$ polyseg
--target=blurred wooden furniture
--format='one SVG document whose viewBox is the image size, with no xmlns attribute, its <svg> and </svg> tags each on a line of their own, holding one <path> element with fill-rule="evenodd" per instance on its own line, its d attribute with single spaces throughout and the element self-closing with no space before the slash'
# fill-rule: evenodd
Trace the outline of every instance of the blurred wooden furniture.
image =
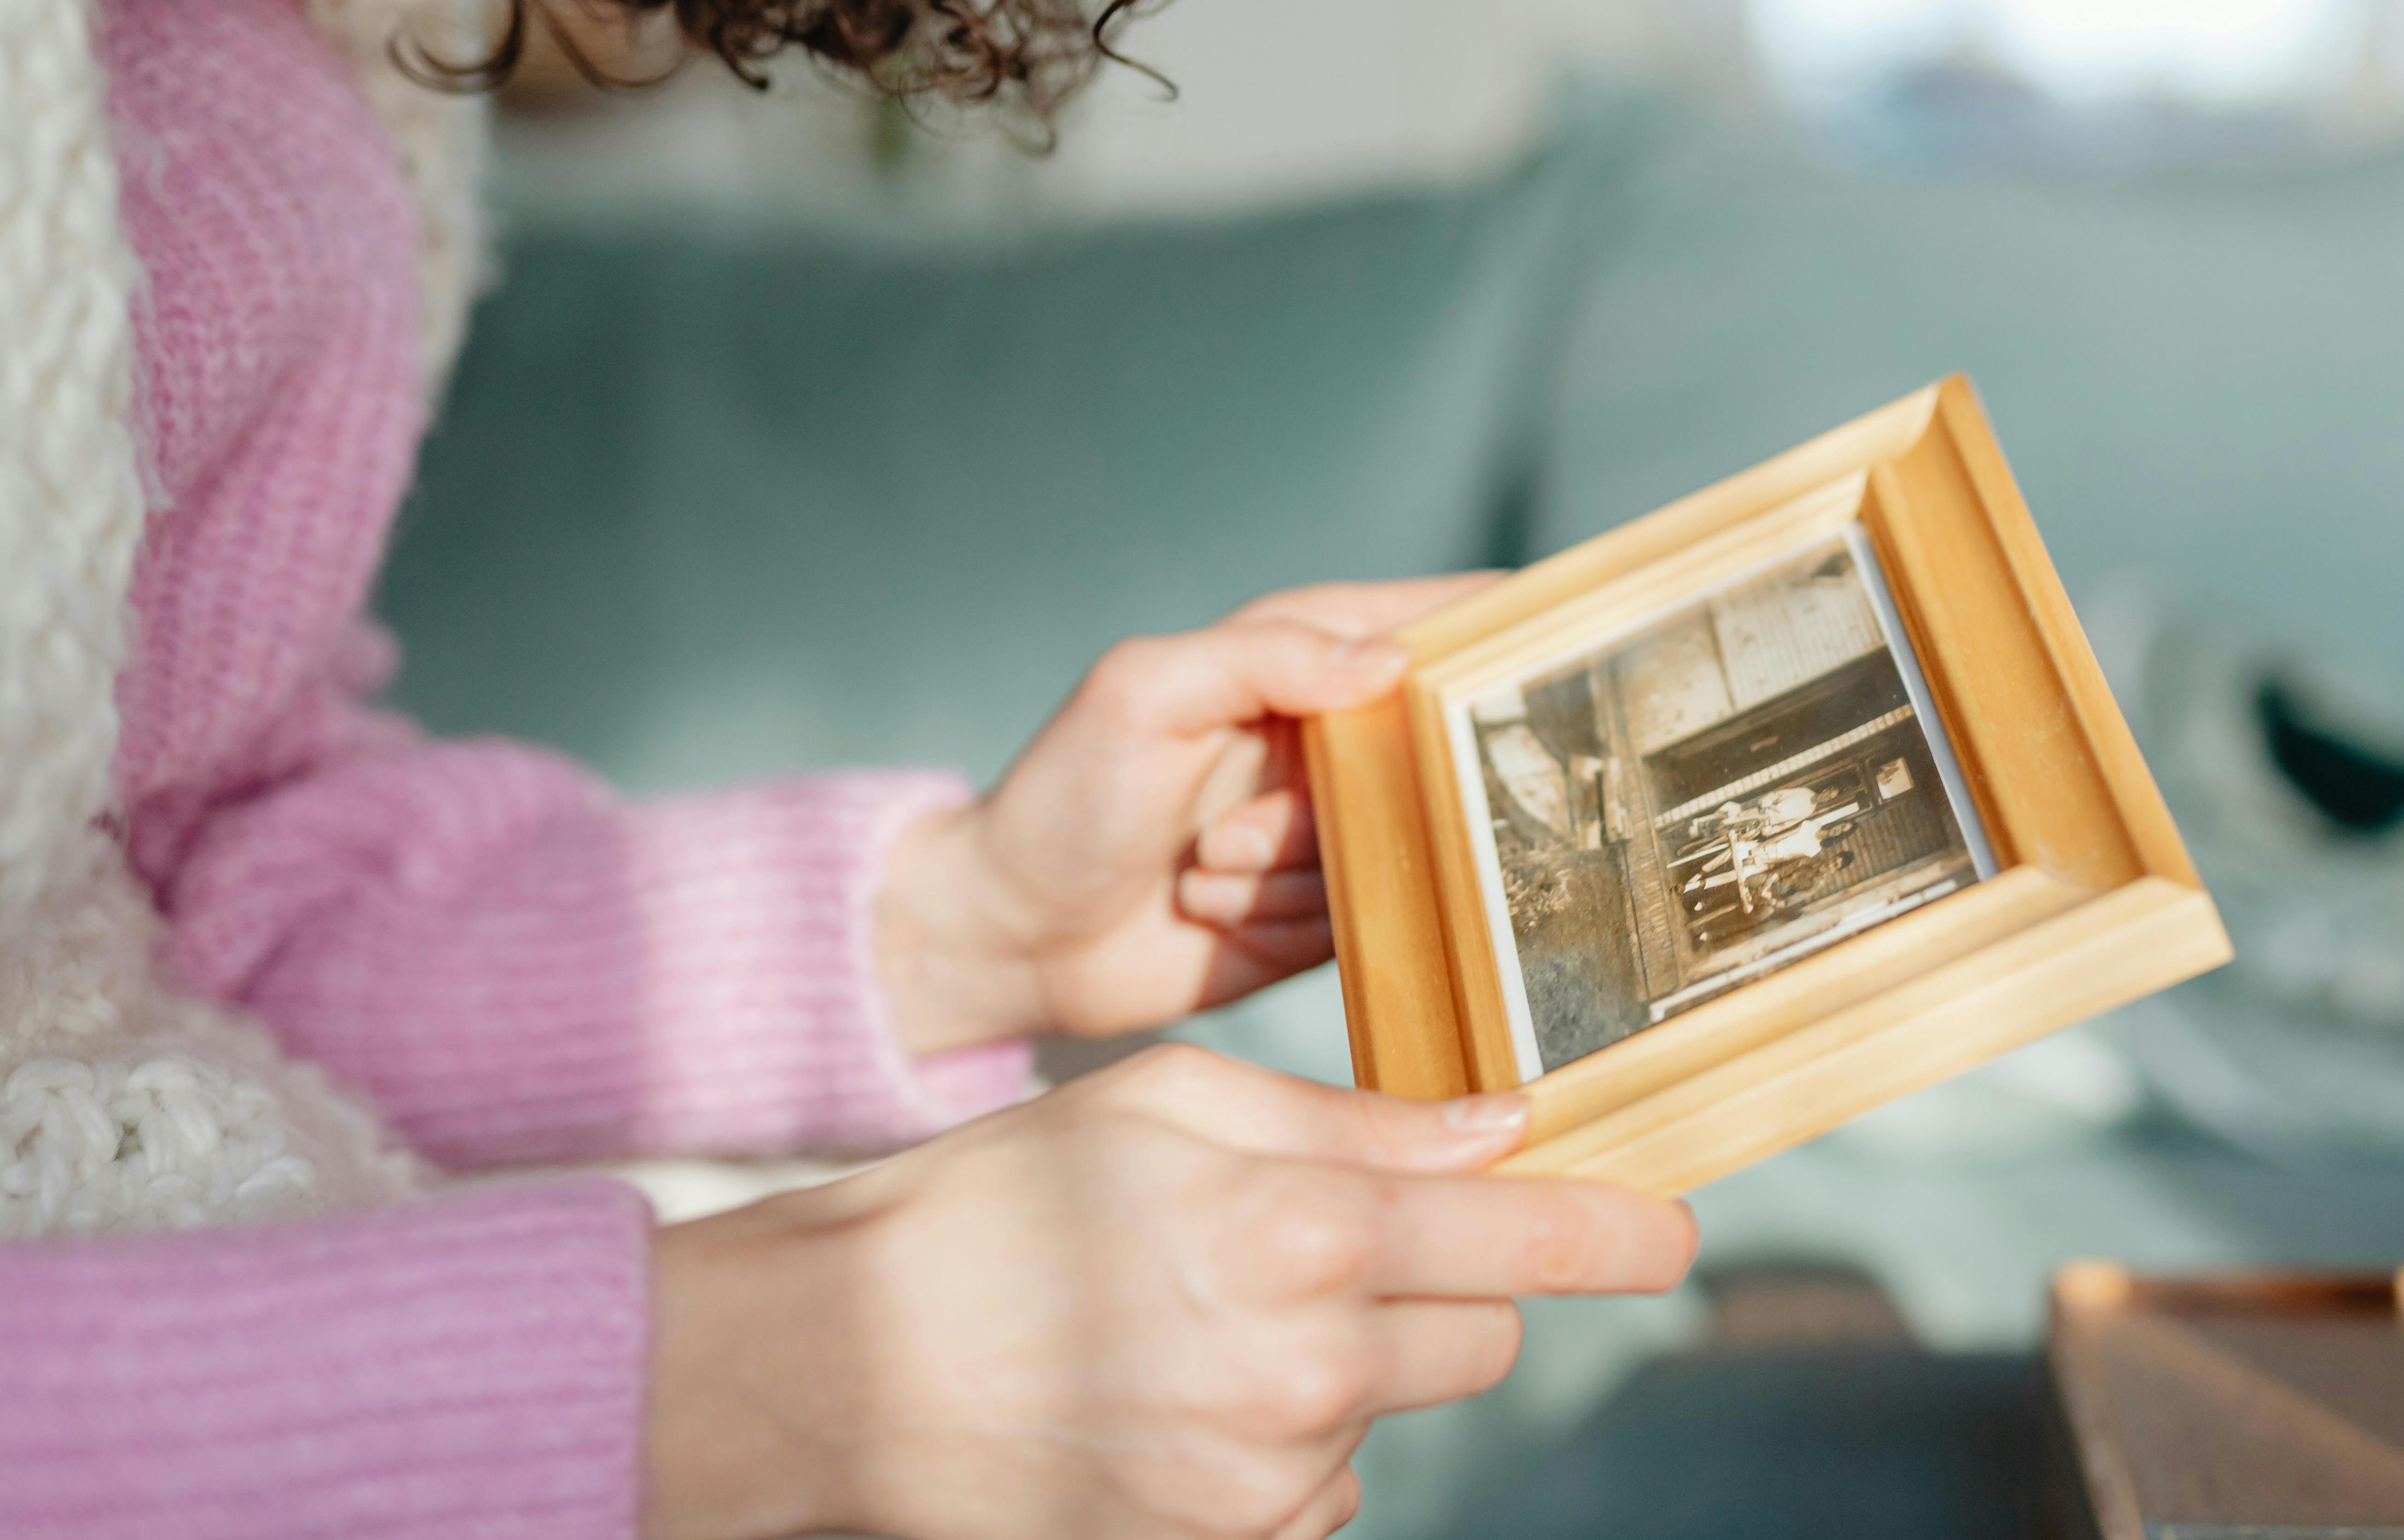
<svg viewBox="0 0 2404 1540">
<path fill-rule="evenodd" d="M 2066 1267 L 2055 1281 L 2048 1359 L 2055 1391 L 2054 1534 L 2061 1540 L 2389 1540 L 2404 1537 L 2404 1324 L 2399 1323 L 2395 1277 L 2377 1275 L 2243 1275 L 2190 1280 L 2140 1278 L 2106 1262 Z"/>
</svg>

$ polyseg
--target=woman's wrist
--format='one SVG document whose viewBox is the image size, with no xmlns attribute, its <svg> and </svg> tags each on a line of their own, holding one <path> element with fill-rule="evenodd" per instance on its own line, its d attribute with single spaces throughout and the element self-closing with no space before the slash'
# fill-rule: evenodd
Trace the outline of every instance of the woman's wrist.
<svg viewBox="0 0 2404 1540">
<path fill-rule="evenodd" d="M 888 849 L 885 882 L 874 911 L 875 953 L 897 1038 L 915 1057 L 1042 1033 L 1053 1026 L 1034 957 L 1038 931 L 1028 907 L 997 868 L 982 839 L 983 804 L 971 803 L 926 813 L 903 831 Z"/>
<path fill-rule="evenodd" d="M 643 1540 L 740 1540 L 874 1528 L 856 1480 L 860 1462 L 859 1367 L 847 1360 L 846 1302 L 858 1305 L 860 1187 L 849 1182 L 829 1189 L 786 1194 L 729 1213 L 664 1228 L 655 1236 L 652 1261 L 652 1344 L 645 1445 Z"/>
</svg>

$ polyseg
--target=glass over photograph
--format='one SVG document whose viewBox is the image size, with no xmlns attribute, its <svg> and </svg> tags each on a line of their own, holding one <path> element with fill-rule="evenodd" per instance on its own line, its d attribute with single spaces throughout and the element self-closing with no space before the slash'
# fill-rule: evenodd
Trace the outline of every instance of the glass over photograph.
<svg viewBox="0 0 2404 1540">
<path fill-rule="evenodd" d="M 1866 534 L 1856 525 L 1673 611 L 1452 701 L 1447 715 L 1523 1079 L 1535 1077 L 1992 874 L 1995 864 Z"/>
</svg>

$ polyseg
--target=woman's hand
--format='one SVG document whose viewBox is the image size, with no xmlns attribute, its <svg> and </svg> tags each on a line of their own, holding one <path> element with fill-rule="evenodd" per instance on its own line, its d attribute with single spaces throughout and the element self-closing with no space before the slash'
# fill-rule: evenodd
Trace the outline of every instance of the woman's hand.
<svg viewBox="0 0 2404 1540">
<path fill-rule="evenodd" d="M 1321 1539 L 1349 1519 L 1359 1496 L 1348 1460 L 1376 1416 L 1478 1394 L 1503 1377 L 1520 1341 L 1514 1295 L 1661 1290 L 1690 1263 L 1695 1230 L 1684 1208 L 1598 1185 L 1469 1176 L 1519 1142 L 1527 1109 L 1516 1094 L 1419 1104 L 1293 1080 L 1182 1047 L 1161 1048 L 962 1129 L 845 1182 L 663 1232 L 658 1247 L 647 1530 L 657 1540 L 738 1540 L 824 1529 L 937 1540 Z"/>
<path fill-rule="evenodd" d="M 1408 659 L 1383 633 L 1492 579 L 1489 574 L 1380 585 L 1337 585 L 1272 595 L 1198 632 L 1126 640 L 1102 659 L 992 793 L 975 804 L 921 821 L 896 844 L 878 916 L 879 953 L 902 1040 L 919 1054 L 1041 1030 L 1096 1036 L 1154 1026 L 1226 1001 L 1327 960 L 1333 946 L 1293 717 L 1373 701 L 1397 685 Z"/>
</svg>

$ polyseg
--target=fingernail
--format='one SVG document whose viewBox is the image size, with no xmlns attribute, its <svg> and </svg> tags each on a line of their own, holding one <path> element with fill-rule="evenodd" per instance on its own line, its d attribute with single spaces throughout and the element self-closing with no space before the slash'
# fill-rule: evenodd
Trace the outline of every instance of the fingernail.
<svg viewBox="0 0 2404 1540">
<path fill-rule="evenodd" d="M 1516 1092 L 1478 1094 L 1452 1100 L 1445 1104 L 1445 1117 L 1450 1127 L 1463 1133 L 1486 1133 L 1524 1126 L 1529 1115 L 1529 1102 L 1525 1095 Z"/>
<path fill-rule="evenodd" d="M 1275 845 L 1266 832 L 1250 825 L 1221 826 L 1212 837 L 1214 865 L 1240 870 L 1265 870 L 1275 858 Z"/>
</svg>

